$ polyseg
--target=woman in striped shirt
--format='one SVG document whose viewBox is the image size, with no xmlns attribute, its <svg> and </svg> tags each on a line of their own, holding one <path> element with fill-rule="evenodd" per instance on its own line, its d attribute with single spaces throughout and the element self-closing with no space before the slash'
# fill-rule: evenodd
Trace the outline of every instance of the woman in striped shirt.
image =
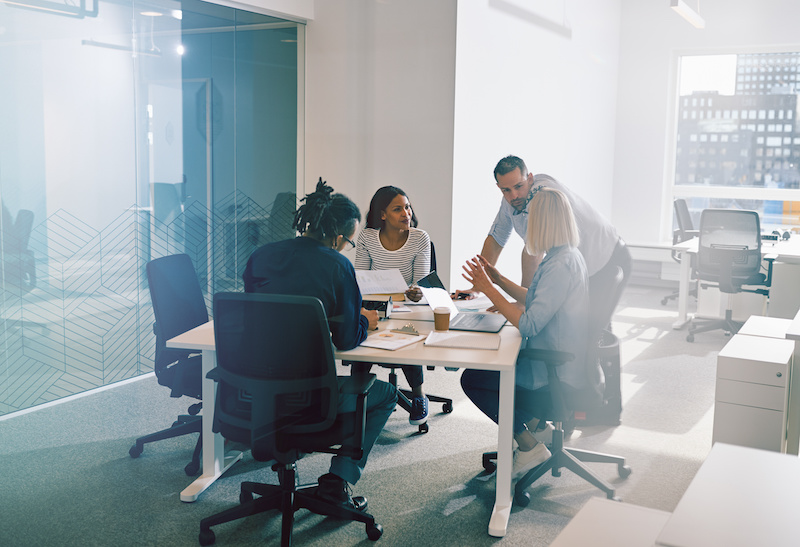
<svg viewBox="0 0 800 547">
<path fill-rule="evenodd" d="M 359 235 L 356 251 L 355 268 L 363 270 L 376 270 L 399 269 L 409 287 L 405 296 L 413 301 L 419 301 L 422 295 L 415 283 L 430 272 L 431 250 L 430 238 L 425 231 L 417 228 L 417 221 L 405 191 L 393 186 L 386 186 L 377 190 L 371 201 L 365 227 Z M 423 379 L 423 370 L 421 366 L 403 365 L 402 368 L 412 392 L 412 407 L 409 420 L 414 426 L 427 422 L 429 402 L 422 389 Z"/>
</svg>

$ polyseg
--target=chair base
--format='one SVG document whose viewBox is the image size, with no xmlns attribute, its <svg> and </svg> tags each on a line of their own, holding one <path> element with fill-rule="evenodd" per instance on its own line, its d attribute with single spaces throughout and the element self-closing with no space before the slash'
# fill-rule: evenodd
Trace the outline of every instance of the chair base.
<svg viewBox="0 0 800 547">
<path fill-rule="evenodd" d="M 671 300 L 678 299 L 681 291 L 677 290 L 672 293 L 664 297 L 661 301 L 661 305 L 665 305 Z M 694 284 L 694 288 L 690 289 L 688 295 L 697 298 L 698 296 L 697 282 L 695 279 Z"/>
<path fill-rule="evenodd" d="M 202 417 L 194 415 L 180 415 L 171 427 L 136 439 L 135 443 L 129 450 L 129 455 L 133 458 L 138 458 L 142 453 L 144 448 L 144 444 L 193 433 L 200 433 L 190 461 L 184 468 L 185 473 L 189 476 L 194 476 L 200 471 L 200 458 L 202 447 Z M 190 408 L 190 412 L 194 409 Z"/>
<path fill-rule="evenodd" d="M 556 428 L 553 433 L 553 442 L 550 448 L 551 452 L 550 458 L 524 475 L 515 484 L 514 500 L 518 505 L 525 506 L 530 502 L 530 496 L 525 490 L 535 481 L 549 471 L 556 477 L 560 476 L 562 467 L 569 470 L 604 492 L 608 499 L 616 499 L 614 488 L 588 468 L 583 462 L 607 463 L 616 464 L 618 475 L 622 478 L 627 478 L 632 472 L 631 468 L 625 464 L 625 458 L 608 454 L 564 447 L 563 442 L 564 431 L 560 424 L 556 424 Z M 497 452 L 491 452 L 483 454 L 483 467 L 490 472 L 496 469 Z"/>
<path fill-rule="evenodd" d="M 721 329 L 725 332 L 727 336 L 737 333 L 744 323 L 732 320 L 732 311 L 729 307 L 725 312 L 725 317 L 721 319 L 692 320 L 686 339 L 689 342 L 693 342 L 695 333 L 706 332 Z M 700 321 L 698 324 L 694 321 Z"/>
<path fill-rule="evenodd" d="M 216 537 L 210 527 L 274 509 L 279 509 L 282 513 L 281 536 L 281 547 L 291 546 L 294 517 L 294 513 L 300 509 L 306 509 L 320 515 L 365 523 L 366 533 L 370 540 L 375 541 L 381 537 L 382 529 L 371 514 L 353 509 L 330 503 L 317 497 L 317 484 L 296 486 L 296 464 L 285 465 L 275 464 L 272 469 L 278 473 L 279 485 L 273 485 L 251 482 L 242 482 L 239 505 L 203 519 L 200 524 L 199 543 L 204 546 L 214 544 Z M 254 498 L 254 493 L 260 497 Z"/>
</svg>

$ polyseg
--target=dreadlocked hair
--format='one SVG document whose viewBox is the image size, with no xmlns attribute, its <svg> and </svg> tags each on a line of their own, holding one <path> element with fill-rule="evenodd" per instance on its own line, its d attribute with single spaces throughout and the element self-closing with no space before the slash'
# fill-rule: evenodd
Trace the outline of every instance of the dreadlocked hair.
<svg viewBox="0 0 800 547">
<path fill-rule="evenodd" d="M 302 204 L 295 214 L 293 225 L 299 233 L 303 234 L 307 233 L 319 240 L 334 238 L 340 235 L 351 235 L 361 218 L 360 210 L 351 200 L 342 194 L 333 194 L 334 190 L 320 177 L 314 192 L 307 195 L 301 200 Z"/>
</svg>

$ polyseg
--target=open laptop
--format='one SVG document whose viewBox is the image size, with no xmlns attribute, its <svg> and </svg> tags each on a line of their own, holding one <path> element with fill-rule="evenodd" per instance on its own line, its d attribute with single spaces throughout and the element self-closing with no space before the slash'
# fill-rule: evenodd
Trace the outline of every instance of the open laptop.
<svg viewBox="0 0 800 547">
<path fill-rule="evenodd" d="M 454 330 L 497 333 L 506 323 L 505 317 L 500 314 L 491 312 L 473 312 L 459 311 L 435 271 L 432 272 L 417 282 L 431 309 L 438 307 L 448 307 L 450 311 L 450 329 Z"/>
</svg>

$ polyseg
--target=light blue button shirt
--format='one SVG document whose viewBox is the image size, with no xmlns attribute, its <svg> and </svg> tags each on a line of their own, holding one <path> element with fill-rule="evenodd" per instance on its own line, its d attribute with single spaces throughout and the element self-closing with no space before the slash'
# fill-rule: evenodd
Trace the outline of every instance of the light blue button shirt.
<svg viewBox="0 0 800 547">
<path fill-rule="evenodd" d="M 577 249 L 566 246 L 561 246 L 550 249 L 536 271 L 526 297 L 526 309 L 519 320 L 519 331 L 525 339 L 522 346 L 527 348 L 565 351 L 575 355 L 575 359 L 558 368 L 560 380 L 576 389 L 584 388 L 587 378 L 585 362 L 588 339 L 588 318 L 589 308 L 588 277 L 584 258 Z M 543 362 L 520 358 L 517 363 L 516 384 L 524 388 L 534 390 L 547 385 L 547 371 Z"/>
</svg>

